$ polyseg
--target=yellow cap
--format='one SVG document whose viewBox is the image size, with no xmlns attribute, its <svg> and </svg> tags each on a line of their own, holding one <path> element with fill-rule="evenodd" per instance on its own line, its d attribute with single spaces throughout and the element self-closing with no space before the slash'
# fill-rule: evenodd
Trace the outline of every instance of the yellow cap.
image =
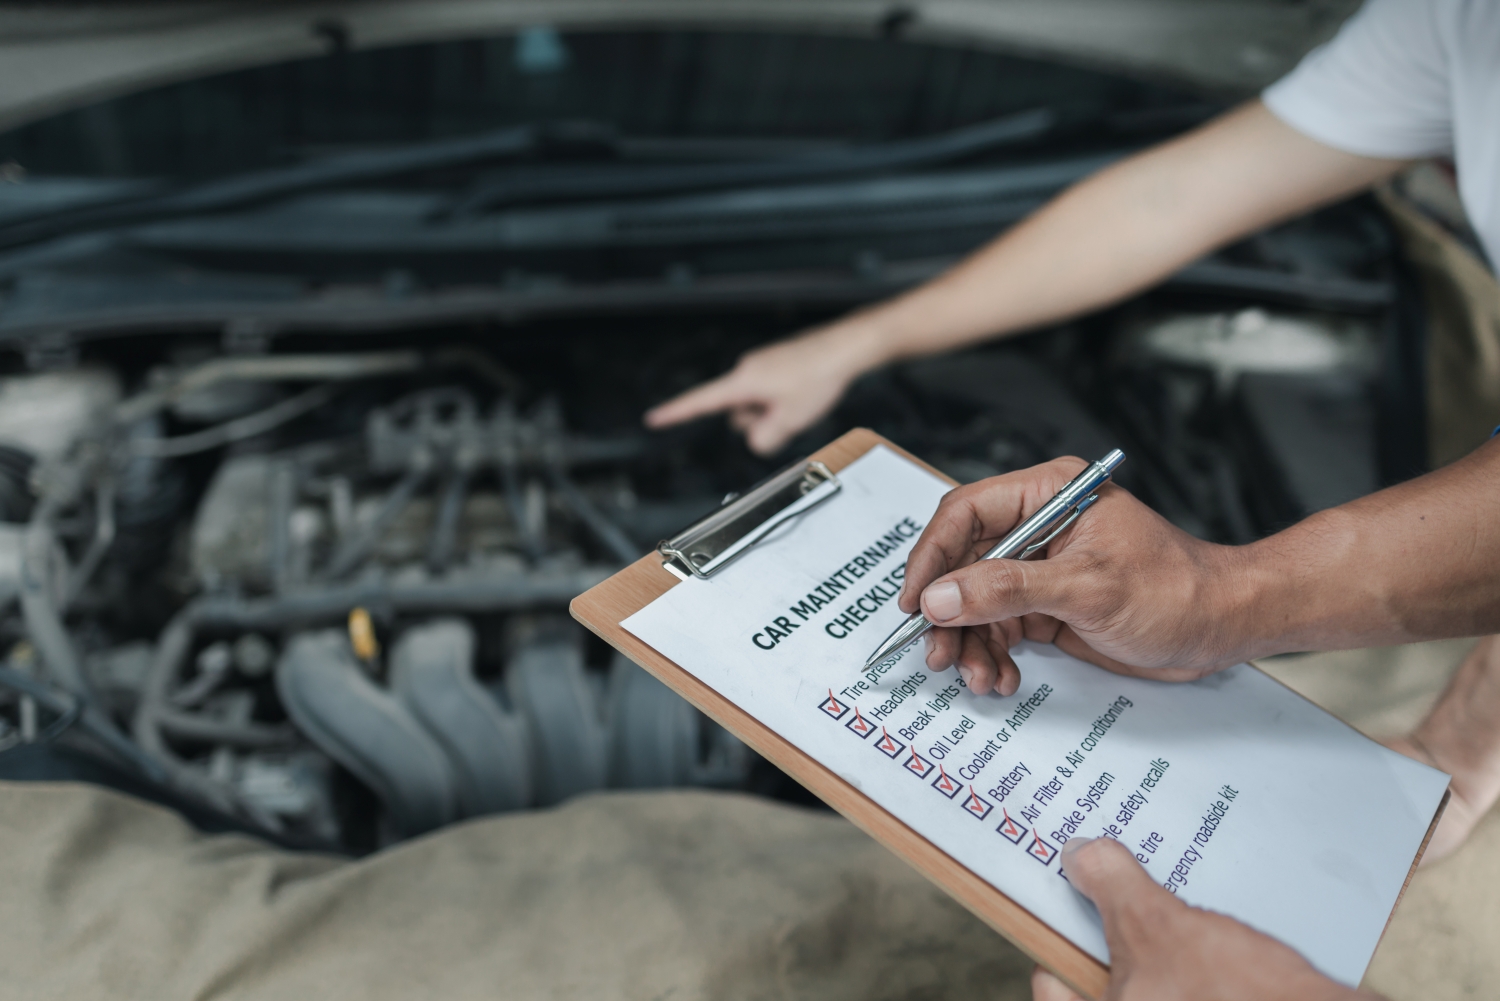
<svg viewBox="0 0 1500 1001">
<path fill-rule="evenodd" d="M 379 655 L 379 646 L 370 614 L 364 607 L 355 607 L 348 615 L 348 632 L 352 648 L 357 658 L 367 662 L 372 661 Z"/>
</svg>

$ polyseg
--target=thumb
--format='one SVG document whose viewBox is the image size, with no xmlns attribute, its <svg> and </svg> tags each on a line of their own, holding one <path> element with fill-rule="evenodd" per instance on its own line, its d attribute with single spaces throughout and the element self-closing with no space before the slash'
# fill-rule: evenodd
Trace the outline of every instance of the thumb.
<svg viewBox="0 0 1500 1001">
<path fill-rule="evenodd" d="M 1032 562 L 1010 559 L 981 560 L 945 575 L 926 587 L 921 596 L 922 610 L 931 622 L 945 626 L 978 625 L 1040 612 L 1069 621 L 1081 597 L 1089 593 L 1081 584 L 1076 568 L 1070 568 L 1064 557 Z"/>
<path fill-rule="evenodd" d="M 1113 956 L 1115 952 L 1120 922 L 1128 915 L 1131 920 L 1138 920 L 1146 908 L 1180 906 L 1179 901 L 1154 881 L 1135 857 L 1125 846 L 1110 838 L 1085 839 L 1073 837 L 1062 849 L 1062 869 L 1069 882 L 1094 903 L 1103 919 L 1105 934 Z"/>
</svg>

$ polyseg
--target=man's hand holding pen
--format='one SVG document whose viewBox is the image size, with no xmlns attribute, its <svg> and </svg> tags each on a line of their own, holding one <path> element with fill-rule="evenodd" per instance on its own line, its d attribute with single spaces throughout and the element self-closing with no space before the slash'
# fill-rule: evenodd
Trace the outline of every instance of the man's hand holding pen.
<svg viewBox="0 0 1500 1001">
<path fill-rule="evenodd" d="M 1201 541 L 1175 527 L 1113 482 L 1102 486 L 1091 511 L 1049 543 L 1043 560 L 978 559 L 993 543 L 1047 501 L 1085 465 L 1079 458 L 1066 458 L 955 489 L 946 496 L 910 553 L 900 608 L 923 612 L 937 627 L 928 632 L 927 666 L 937 670 L 956 664 L 972 691 L 1013 694 L 1021 678 L 1009 650 L 1022 639 L 1054 643 L 1066 652 L 1109 670 L 1163 680 L 1189 680 L 1242 661 L 1282 652 L 1342 649 L 1491 633 L 1500 628 L 1500 589 L 1492 569 L 1500 562 L 1500 521 L 1493 517 L 1494 485 L 1500 481 L 1500 438 L 1442 469 L 1311 517 L 1249 546 L 1224 546 Z M 1488 721 L 1447 722 L 1425 737 L 1432 747 L 1496 746 Z M 1462 753 L 1434 750 L 1440 765 L 1456 775 L 1467 772 Z M 1486 757 L 1482 772 L 1500 774 L 1499 752 Z"/>
<path fill-rule="evenodd" d="M 928 633 L 927 665 L 936 670 L 956 664 L 967 685 L 977 693 L 1013 694 L 1021 678 L 1008 650 L 1022 639 L 1053 643 L 1070 654 L 1115 671 L 1175 680 L 1192 678 L 1243 660 L 1246 654 L 1220 625 L 1233 618 L 1236 549 L 1203 542 L 1176 528 L 1112 482 L 1103 487 L 1091 510 L 1049 544 L 1042 560 L 979 559 L 995 541 L 1047 501 L 1087 464 L 1075 457 L 1062 459 L 958 488 L 947 495 L 910 553 L 900 607 L 909 613 L 920 608 L 937 627 Z"/>
</svg>

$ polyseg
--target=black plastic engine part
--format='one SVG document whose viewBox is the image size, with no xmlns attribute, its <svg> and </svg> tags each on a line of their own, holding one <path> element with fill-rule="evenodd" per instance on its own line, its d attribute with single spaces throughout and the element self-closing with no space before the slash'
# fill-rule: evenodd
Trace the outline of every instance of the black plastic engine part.
<svg viewBox="0 0 1500 1001">
<path fill-rule="evenodd" d="M 0 521 L 18 523 L 24 523 L 29 519 L 33 505 L 33 497 L 30 487 L 30 476 L 36 460 L 30 452 L 13 446 L 0 444 Z"/>
<path fill-rule="evenodd" d="M 1374 426 L 1376 417 L 1368 383 L 1344 374 L 1310 375 L 1246 374 L 1241 378 L 1234 402 L 1231 433 L 1254 475 L 1247 477 L 1249 499 L 1266 525 L 1284 526 L 1321 510 L 1353 500 L 1379 489 L 1380 479 Z"/>
</svg>

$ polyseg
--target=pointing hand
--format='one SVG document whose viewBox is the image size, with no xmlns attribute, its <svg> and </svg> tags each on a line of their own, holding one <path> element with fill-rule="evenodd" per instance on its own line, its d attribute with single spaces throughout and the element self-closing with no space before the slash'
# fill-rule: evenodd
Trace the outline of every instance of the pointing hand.
<svg viewBox="0 0 1500 1001">
<path fill-rule="evenodd" d="M 644 419 L 648 428 L 663 428 L 719 412 L 728 412 L 731 425 L 744 434 L 750 448 L 759 455 L 771 455 L 783 448 L 790 439 L 830 412 L 852 382 L 868 365 L 868 360 L 849 339 L 826 329 L 746 353 L 730 372 L 649 410 Z"/>
</svg>

